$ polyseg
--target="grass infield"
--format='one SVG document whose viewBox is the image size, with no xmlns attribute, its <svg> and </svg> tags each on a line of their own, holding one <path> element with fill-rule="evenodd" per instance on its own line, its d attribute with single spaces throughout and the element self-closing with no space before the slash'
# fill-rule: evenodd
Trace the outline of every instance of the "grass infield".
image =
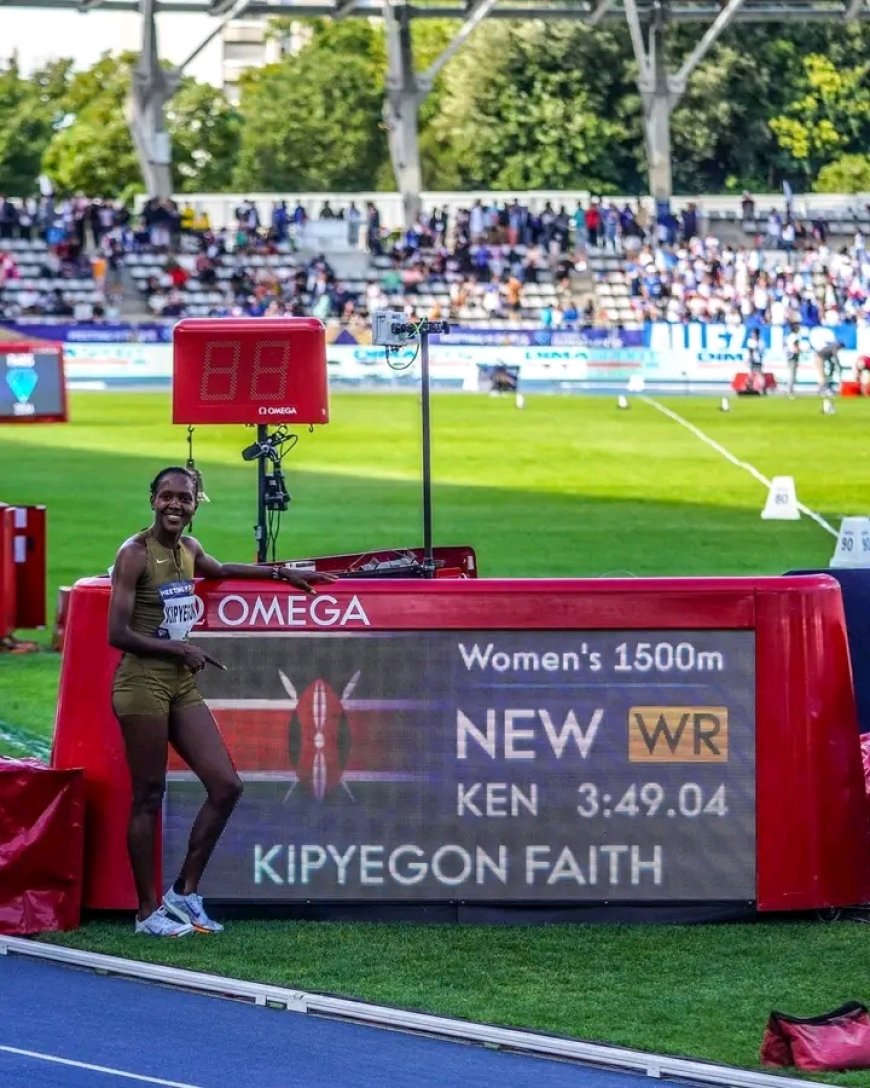
<svg viewBox="0 0 870 1088">
<path fill-rule="evenodd" d="M 99 951 L 435 1012 L 753 1067 L 769 1010 L 813 1015 L 849 999 L 869 999 L 863 925 L 782 919 L 747 925 L 480 927 L 319 923 L 235 922 L 221 938 L 150 944 L 131 936 L 129 923 L 95 922 L 51 940 Z M 530 397 L 523 412 L 508 399 L 438 395 L 433 397 L 434 536 L 437 543 L 471 543 L 477 550 L 481 576 L 554 576 L 754 574 L 828 565 L 835 540 L 813 521 L 767 522 L 760 520 L 765 488 L 675 423 L 638 400 L 621 412 L 612 397 Z M 121 540 L 149 522 L 148 483 L 157 470 L 187 458 L 185 428 L 171 426 L 167 394 L 73 394 L 70 424 L 0 428 L 0 501 L 47 504 L 49 521 L 49 601 L 54 603 L 58 586 L 107 569 Z M 282 558 L 421 543 L 419 399 L 409 394 L 334 395 L 331 425 L 301 436 L 283 464 L 293 502 L 283 521 L 278 551 Z M 864 455 L 868 405 L 840 402 L 835 416 L 823 416 L 816 399 L 739 401 L 727 415 L 712 397 L 666 400 L 669 406 L 765 475 L 794 475 L 800 500 L 835 524 L 842 515 L 861 513 L 870 482 L 870 462 Z M 212 503 L 202 506 L 193 530 L 207 549 L 224 561 L 252 558 L 256 470 L 239 456 L 253 433 L 241 427 L 196 429 L 195 452 Z M 0 753 L 44 752 L 51 737 L 59 662 L 47 653 L 0 657 Z M 824 1076 L 829 1083 L 869 1085 L 870 1073 Z"/>
</svg>

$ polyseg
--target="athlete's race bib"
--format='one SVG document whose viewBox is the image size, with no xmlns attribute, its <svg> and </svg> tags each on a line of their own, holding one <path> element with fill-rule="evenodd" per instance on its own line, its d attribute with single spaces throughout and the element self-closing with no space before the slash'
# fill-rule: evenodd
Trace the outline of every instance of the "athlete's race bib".
<svg viewBox="0 0 870 1088">
<path fill-rule="evenodd" d="M 195 594 L 193 581 L 166 582 L 158 587 L 164 608 L 164 618 L 162 624 L 155 633 L 158 639 L 187 640 L 190 632 L 199 617 L 199 604 Z"/>
</svg>

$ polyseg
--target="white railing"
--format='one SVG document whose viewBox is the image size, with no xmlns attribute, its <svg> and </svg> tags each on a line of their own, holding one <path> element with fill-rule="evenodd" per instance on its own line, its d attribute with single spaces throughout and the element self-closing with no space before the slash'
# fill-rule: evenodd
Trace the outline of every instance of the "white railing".
<svg viewBox="0 0 870 1088">
<path fill-rule="evenodd" d="M 207 193 L 177 194 L 173 197 L 181 208 L 187 203 L 207 213 L 214 228 L 235 227 L 235 209 L 247 199 L 256 205 L 263 226 L 269 226 L 273 204 L 284 199 L 290 211 L 300 202 L 310 218 L 318 218 L 326 200 L 335 212 L 354 201 L 365 219 L 366 205 L 371 201 L 379 210 L 382 227 L 389 229 L 402 227 L 403 219 L 401 194 L 389 192 L 261 193 Z M 589 190 L 493 191 L 477 191 L 423 192 L 422 201 L 425 212 L 446 206 L 453 222 L 458 208 L 469 208 L 479 199 L 484 205 L 503 204 L 516 199 L 533 211 L 541 211 L 548 201 L 557 211 L 562 204 L 572 213 L 578 202 L 587 207 L 590 197 Z M 838 218 L 859 212 L 865 220 L 869 215 L 870 194 L 814 194 L 795 194 L 792 207 L 800 218 L 810 218 L 816 213 Z M 676 195 L 671 205 L 677 212 L 694 202 L 703 214 L 734 215 L 740 219 L 742 194 Z M 787 207 L 784 195 L 780 192 L 769 194 L 753 194 L 757 217 L 766 216 L 773 207 L 783 213 Z M 621 207 L 627 203 L 635 207 L 638 197 L 620 195 L 606 198 Z M 649 212 L 654 209 L 650 196 L 642 196 L 642 200 Z M 136 205 L 138 211 L 145 199 L 139 196 Z"/>
</svg>

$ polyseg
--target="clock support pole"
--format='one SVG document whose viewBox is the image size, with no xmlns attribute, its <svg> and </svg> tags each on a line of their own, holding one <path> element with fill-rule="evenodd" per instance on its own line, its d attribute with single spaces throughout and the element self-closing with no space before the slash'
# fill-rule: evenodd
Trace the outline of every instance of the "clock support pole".
<svg viewBox="0 0 870 1088">
<path fill-rule="evenodd" d="M 434 578 L 436 569 L 432 537 L 432 499 L 430 389 L 429 333 L 449 333 L 449 322 L 432 321 L 424 319 L 417 323 L 401 323 L 392 327 L 401 335 L 411 335 L 418 339 L 421 362 L 421 413 L 422 435 L 422 497 L 423 519 L 423 554 L 422 573 L 425 578 Z"/>
<path fill-rule="evenodd" d="M 257 440 L 241 452 L 245 461 L 257 460 L 257 519 L 254 529 L 258 563 L 269 562 L 268 551 L 271 537 L 267 517 L 268 512 L 283 512 L 287 510 L 290 499 L 281 468 L 281 446 L 287 442 L 295 445 L 295 436 L 289 434 L 284 426 L 280 426 L 270 433 L 267 424 L 256 424 Z"/>
<path fill-rule="evenodd" d="M 258 493 L 257 506 L 257 519 L 254 529 L 257 553 L 257 563 L 263 563 L 267 561 L 268 543 L 266 521 L 266 456 L 262 453 L 258 456 L 257 473 Z M 263 424 L 257 424 L 257 438 L 259 447 L 264 450 L 268 437 L 268 427 Z"/>
<path fill-rule="evenodd" d="M 450 330 L 449 322 L 425 319 L 415 322 L 406 320 L 402 312 L 378 311 L 374 314 L 372 343 L 386 347 L 388 365 L 397 370 L 407 369 L 410 363 L 395 365 L 390 362 L 390 352 L 403 348 L 412 343 L 416 343 L 421 359 L 422 484 L 423 532 L 423 559 L 421 567 L 423 577 L 434 578 L 436 569 L 432 539 L 432 500 L 429 339 L 430 334 L 448 334 Z"/>
<path fill-rule="evenodd" d="M 429 346 L 428 321 L 420 331 L 421 371 L 421 413 L 422 435 L 422 495 L 423 517 L 423 575 L 427 578 L 435 578 L 435 566 L 432 536 L 432 492 L 431 467 L 430 387 Z"/>
</svg>

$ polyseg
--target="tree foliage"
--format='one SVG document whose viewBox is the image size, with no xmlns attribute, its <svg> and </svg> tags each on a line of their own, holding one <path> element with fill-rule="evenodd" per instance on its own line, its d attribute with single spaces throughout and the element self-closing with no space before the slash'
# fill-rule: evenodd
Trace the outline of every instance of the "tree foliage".
<svg viewBox="0 0 870 1088">
<path fill-rule="evenodd" d="M 647 191 L 647 169 L 635 63 L 626 27 L 618 20 L 592 28 L 578 22 L 485 20 L 443 69 L 418 109 L 424 185 L 432 189 L 575 189 L 628 194 Z M 730 28 L 698 66 L 671 117 L 675 191 L 689 193 L 775 189 L 787 178 L 796 187 L 867 189 L 864 172 L 870 132 L 870 25 L 831 23 L 744 24 Z M 386 73 L 384 28 L 375 20 L 275 20 L 273 32 L 296 44 L 279 63 L 248 71 L 242 78 L 240 105 L 233 108 L 222 91 L 185 77 L 167 109 L 177 191 L 355 191 L 394 187 L 382 112 Z M 24 78 L 14 65 L 0 73 L 0 191 L 22 196 L 33 191 L 40 170 L 50 174 L 58 191 L 113 195 L 141 190 L 141 175 L 126 120 L 133 54 L 103 57 L 87 70 L 73 73 L 73 61 L 60 61 Z M 456 20 L 414 20 L 412 28 L 415 68 L 421 73 L 443 52 L 460 25 Z M 668 66 L 674 71 L 698 39 L 699 27 L 674 25 L 666 38 Z"/>
<path fill-rule="evenodd" d="M 59 191 L 108 196 L 127 196 L 142 189 L 142 178 L 128 124 L 127 104 L 135 57 L 132 53 L 116 57 L 105 55 L 88 69 L 74 75 L 60 100 L 64 119 L 45 148 L 42 165 Z M 181 191 L 207 191 L 229 188 L 241 121 L 221 91 L 185 76 L 166 109 L 166 120 L 172 143 L 175 187 Z"/>
<path fill-rule="evenodd" d="M 819 173 L 814 186 L 816 192 L 853 194 L 870 192 L 870 154 L 846 154 L 822 167 Z"/>
<path fill-rule="evenodd" d="M 640 116 L 629 106 L 633 90 L 628 75 L 627 36 L 609 29 L 591 30 L 579 23 L 538 21 L 514 24 L 494 21 L 483 25 L 446 71 L 440 109 L 427 128 L 423 142 L 426 183 L 433 187 L 517 189 L 550 188 L 589 188 L 604 192 L 637 185 L 635 158 L 630 141 L 640 137 Z"/>
<path fill-rule="evenodd" d="M 768 123 L 771 112 L 784 106 L 791 81 L 800 66 L 799 52 L 781 27 L 767 28 L 754 25 L 735 28 L 715 45 L 690 78 L 688 89 L 672 115 L 672 142 L 675 190 L 688 193 L 708 191 L 767 190 L 776 188 L 792 164 L 778 146 Z M 685 28 L 673 35 L 671 66 L 676 69 L 698 36 L 695 28 Z"/>
<path fill-rule="evenodd" d="M 782 148 L 786 150 L 800 167 L 805 178 L 811 181 L 824 165 L 845 154 L 863 152 L 870 144 L 870 62 L 864 60 L 849 66 L 838 64 L 829 56 L 814 53 L 805 57 L 803 63 L 804 70 L 793 97 L 781 114 L 771 118 L 770 126 Z"/>
<path fill-rule="evenodd" d="M 173 172 L 177 192 L 214 192 L 228 189 L 232 182 L 232 173 L 239 149 L 242 119 L 238 111 L 231 106 L 222 92 L 210 85 L 199 82 L 189 77 L 184 77 L 178 90 L 166 108 L 167 127 L 171 136 L 173 152 Z"/>
<path fill-rule="evenodd" d="M 250 191 L 357 190 L 371 188 L 379 166 L 388 153 L 381 115 L 384 90 L 385 57 L 380 29 L 360 20 L 348 20 L 337 23 L 315 21 L 311 38 L 296 54 L 286 56 L 278 63 L 247 71 L 242 78 L 239 110 L 242 121 L 240 148 L 232 182 L 238 189 Z"/>
<path fill-rule="evenodd" d="M 44 150 L 62 116 L 62 101 L 67 91 L 72 61 L 63 59 L 38 70 L 29 78 L 23 78 L 14 62 L 5 70 L 0 70 L 0 192 L 15 196 L 30 195 L 34 190 Z"/>
<path fill-rule="evenodd" d="M 141 187 L 140 171 L 126 119 L 126 97 L 131 77 L 132 55 L 117 57 L 105 55 L 90 68 L 74 75 L 63 101 L 66 122 L 55 132 L 43 155 L 43 167 L 58 191 L 109 197 L 133 192 Z"/>
</svg>

